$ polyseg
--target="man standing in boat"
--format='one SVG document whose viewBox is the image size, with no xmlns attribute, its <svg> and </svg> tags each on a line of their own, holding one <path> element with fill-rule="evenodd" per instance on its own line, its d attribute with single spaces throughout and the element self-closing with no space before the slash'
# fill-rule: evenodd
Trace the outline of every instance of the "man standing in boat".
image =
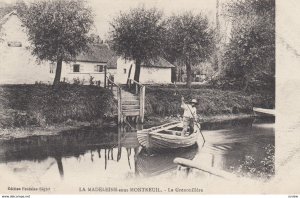
<svg viewBox="0 0 300 198">
<path fill-rule="evenodd" d="M 184 97 L 182 97 L 181 100 L 181 108 L 184 109 L 183 118 L 183 127 L 182 136 L 187 136 L 193 133 L 194 131 L 194 123 L 197 119 L 197 111 L 196 107 L 197 101 L 196 99 L 192 99 L 191 103 L 190 104 L 186 104 L 184 101 Z"/>
</svg>

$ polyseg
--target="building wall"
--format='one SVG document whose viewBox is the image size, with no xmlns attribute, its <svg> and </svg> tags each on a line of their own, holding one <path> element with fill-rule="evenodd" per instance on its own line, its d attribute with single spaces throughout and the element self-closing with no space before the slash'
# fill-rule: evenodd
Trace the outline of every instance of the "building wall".
<svg viewBox="0 0 300 198">
<path fill-rule="evenodd" d="M 171 83 L 171 68 L 166 68 L 158 67 L 160 68 L 154 67 L 147 67 L 143 66 L 142 68 L 141 66 L 140 77 L 140 81 L 141 83 L 150 84 L 156 83 L 161 84 Z M 135 65 L 133 61 L 125 61 L 124 59 L 120 58 L 119 58 L 117 62 L 117 76 L 115 80 L 117 83 L 122 84 L 126 84 L 131 64 L 132 66 L 131 72 L 130 74 L 130 78 L 133 79 L 134 77 L 135 69 Z"/>
<path fill-rule="evenodd" d="M 23 25 L 17 15 L 12 14 L 4 24 L 2 24 L 0 38 L 0 84 L 32 84 L 38 82 L 40 82 L 52 84 L 55 76 L 56 63 L 52 64 L 49 62 L 44 62 L 38 63 L 36 57 L 31 54 L 29 41 Z M 79 62 L 75 64 L 80 64 L 80 72 L 73 72 L 73 63 L 63 63 L 62 70 L 61 80 L 64 80 L 70 83 L 74 83 L 74 79 L 78 79 L 85 84 L 89 84 L 90 76 L 94 77 L 93 81 L 100 81 L 100 85 L 104 85 L 104 72 L 95 72 L 94 66 L 102 63 Z M 141 72 L 140 81 L 143 83 L 171 83 L 171 68 L 142 67 Z M 126 61 L 120 58 L 117 60 L 118 69 L 108 69 L 108 72 L 114 76 L 114 81 L 120 84 L 126 84 L 130 67 L 132 65 L 131 75 L 130 78 L 134 78 L 135 69 L 135 65 L 133 61 Z"/>
<path fill-rule="evenodd" d="M 133 61 L 127 61 L 121 58 L 120 57 L 117 61 L 117 74 L 115 80 L 118 84 L 125 84 L 127 83 L 128 75 L 130 68 L 131 64 L 132 66 L 130 77 L 131 78 L 133 79 L 134 77 L 135 69 L 135 65 Z"/>
<path fill-rule="evenodd" d="M 95 71 L 95 66 L 98 65 L 107 65 L 103 63 L 79 62 L 75 62 L 67 63 L 64 62 L 62 66 L 62 70 L 61 81 L 65 81 L 70 83 L 74 83 L 75 80 L 79 80 L 82 84 L 86 84 L 86 85 L 90 84 L 90 78 L 93 77 L 93 81 L 100 81 L 100 86 L 103 86 L 104 82 L 104 69 L 103 72 L 99 72 Z M 117 69 L 108 69 L 107 72 L 116 77 Z M 73 69 L 73 65 L 78 63 L 79 67 L 79 72 L 74 72 Z"/>
<path fill-rule="evenodd" d="M 29 48 L 30 44 L 27 35 L 23 26 L 19 18 L 15 15 L 11 15 L 7 21 L 2 26 L 0 36 L 0 84 L 32 84 L 36 82 L 52 83 L 54 78 L 54 73 L 50 73 L 50 63 L 38 63 L 33 55 L 32 56 Z M 11 44 L 11 46 L 8 45 Z"/>
<path fill-rule="evenodd" d="M 152 67 L 147 67 L 143 66 L 145 67 L 141 67 L 140 77 L 140 81 L 141 83 L 150 84 L 156 83 L 159 84 L 166 84 L 171 83 L 171 68 L 164 68 L 158 67 L 160 68 Z"/>
<path fill-rule="evenodd" d="M 17 15 L 12 14 L 2 26 L 0 36 L 0 84 L 33 84 L 37 82 L 40 82 L 52 84 L 55 76 L 56 63 L 52 64 L 49 62 L 44 62 L 38 63 L 36 57 L 32 55 L 29 48 L 30 44 L 25 28 Z M 74 79 L 78 79 L 85 84 L 89 84 L 90 77 L 93 76 L 95 81 L 100 81 L 102 86 L 104 81 L 104 72 L 95 72 L 94 65 L 105 65 L 102 63 L 79 62 L 75 64 L 80 64 L 80 73 L 73 72 L 73 63 L 67 63 L 63 62 L 62 69 L 61 81 L 65 80 L 70 83 L 74 83 Z M 108 69 L 108 72 L 116 77 L 117 69 Z"/>
</svg>

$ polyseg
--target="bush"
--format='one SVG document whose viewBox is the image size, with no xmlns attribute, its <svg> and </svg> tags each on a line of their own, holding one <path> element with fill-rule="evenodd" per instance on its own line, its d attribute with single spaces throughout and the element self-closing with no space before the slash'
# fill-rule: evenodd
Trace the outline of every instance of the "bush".
<svg viewBox="0 0 300 198">
<path fill-rule="evenodd" d="M 180 107 L 181 105 L 181 96 L 184 96 L 186 101 L 189 101 L 194 98 L 198 101 L 197 109 L 199 114 L 204 115 L 230 114 L 235 113 L 251 113 L 253 107 L 251 97 L 236 91 L 226 91 L 215 89 L 200 88 L 196 89 L 192 89 L 180 88 L 176 89 L 166 88 L 162 86 L 161 88 L 155 87 L 147 86 L 146 91 L 146 99 L 145 103 L 146 107 L 146 115 L 155 114 L 164 116 L 167 115 L 177 115 L 183 113 Z"/>
<path fill-rule="evenodd" d="M 1 115 L 0 127 L 18 127 L 32 125 L 42 125 L 54 123 L 61 123 L 70 119 L 78 121 L 92 121 L 106 117 L 112 117 L 115 111 L 115 108 L 113 96 L 110 91 L 100 87 L 78 85 L 62 84 L 55 86 L 36 84 L 38 85 L 6 85 L 1 87 L 0 92 L 0 117 Z"/>
<path fill-rule="evenodd" d="M 231 16 L 232 21 L 231 36 L 229 44 L 225 48 L 225 52 L 223 58 L 224 69 L 223 73 L 230 79 L 235 79 L 235 83 L 237 84 L 245 90 L 249 89 L 249 85 L 259 82 L 264 83 L 266 77 L 270 79 L 270 84 L 275 74 L 275 0 L 249 0 L 247 1 L 236 1 L 228 4 L 228 15 Z"/>
</svg>

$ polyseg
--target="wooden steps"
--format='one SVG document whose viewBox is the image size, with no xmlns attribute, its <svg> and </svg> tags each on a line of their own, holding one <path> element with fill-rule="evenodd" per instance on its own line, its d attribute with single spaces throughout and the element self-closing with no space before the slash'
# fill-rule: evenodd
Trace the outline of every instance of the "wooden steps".
<svg viewBox="0 0 300 198">
<path fill-rule="evenodd" d="M 140 115 L 140 103 L 139 96 L 131 93 L 124 90 L 122 90 L 122 103 L 121 101 L 122 109 L 122 115 L 126 117 L 135 117 Z"/>
<path fill-rule="evenodd" d="M 140 105 L 136 104 L 122 104 L 122 110 L 133 110 L 138 109 L 139 110 L 140 109 Z"/>
<path fill-rule="evenodd" d="M 117 102 L 118 118 L 118 123 L 123 123 L 128 118 L 137 122 L 139 121 L 143 123 L 144 119 L 145 107 L 145 86 L 142 84 L 132 79 L 128 79 L 127 87 L 125 88 L 115 83 L 113 79 L 113 75 L 111 75 L 108 71 L 107 73 L 107 69 L 105 66 L 104 75 L 104 87 L 111 90 Z M 128 91 L 127 91 L 123 89 L 127 89 L 133 91 L 132 93 Z M 130 89 L 134 88 L 134 90 Z M 134 87 L 131 86 L 135 86 L 135 89 Z"/>
<path fill-rule="evenodd" d="M 140 114 L 140 110 L 138 109 L 135 109 L 131 110 L 123 110 L 122 112 L 124 116 L 139 116 Z"/>
<path fill-rule="evenodd" d="M 123 100 L 122 103 L 122 105 L 139 105 L 140 104 L 139 100 Z"/>
<path fill-rule="evenodd" d="M 141 112 L 140 107 L 140 100 L 139 95 L 136 95 L 127 91 L 123 89 L 121 89 L 121 113 L 123 118 L 121 120 L 125 119 L 129 117 L 136 118 L 133 120 L 138 120 L 137 117 L 139 117 Z M 118 98 L 117 90 L 113 89 L 112 89 L 114 96 L 117 100 L 117 96 Z"/>
</svg>

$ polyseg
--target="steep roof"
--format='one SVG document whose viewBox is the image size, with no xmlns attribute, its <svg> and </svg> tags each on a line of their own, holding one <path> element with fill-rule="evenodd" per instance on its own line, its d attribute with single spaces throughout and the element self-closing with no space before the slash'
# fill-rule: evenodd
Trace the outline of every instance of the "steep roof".
<svg viewBox="0 0 300 198">
<path fill-rule="evenodd" d="M 18 17 L 16 10 L 14 10 L 6 14 L 2 13 L 0 13 L 0 27 L 5 23 L 7 22 L 10 17 L 10 16 L 15 15 L 17 15 Z M 2 14 L 3 14 L 5 15 L 1 17 Z"/>
<path fill-rule="evenodd" d="M 148 62 L 142 63 L 141 66 L 147 67 L 151 67 L 166 68 L 171 68 L 175 67 L 175 66 L 163 58 L 161 57 L 160 57 L 156 60 L 152 60 Z"/>
<path fill-rule="evenodd" d="M 119 57 L 117 56 L 113 56 L 107 63 L 107 67 L 111 69 L 117 69 L 117 61 Z"/>
<path fill-rule="evenodd" d="M 102 44 L 103 45 L 91 45 L 87 51 L 80 54 L 76 57 L 77 62 L 78 61 L 85 62 L 90 62 L 107 63 L 114 55 L 113 51 L 110 50 L 107 46 Z"/>
</svg>

